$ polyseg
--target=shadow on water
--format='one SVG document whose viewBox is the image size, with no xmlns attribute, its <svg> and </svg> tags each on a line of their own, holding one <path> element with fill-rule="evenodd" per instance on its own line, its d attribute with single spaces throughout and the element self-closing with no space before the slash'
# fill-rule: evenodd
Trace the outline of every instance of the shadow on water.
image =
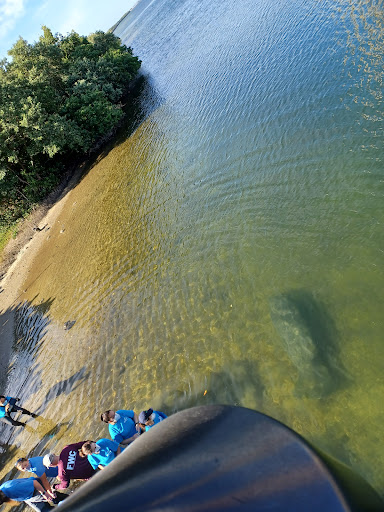
<svg viewBox="0 0 384 512">
<path fill-rule="evenodd" d="M 47 301 L 41 300 L 36 306 L 30 301 L 25 301 L 2 312 L 0 319 L 1 334 L 3 338 L 4 358 L 1 364 L 6 370 L 2 376 L 2 392 L 21 399 L 19 404 L 28 408 L 25 404 L 31 396 L 31 390 L 40 388 L 42 383 L 41 371 L 35 362 L 36 354 L 41 350 L 50 320 L 48 314 L 54 300 L 50 297 Z M 36 430 L 27 424 L 24 429 L 0 422 L 1 439 L 7 446 L 11 446 L 22 430 L 32 433 Z M 29 417 L 17 412 L 12 415 L 14 419 L 28 422 Z M 32 302 L 37 302 L 37 295 Z M 14 336 L 12 344 L 9 339 Z M 10 457 L 7 451 L 5 456 Z"/>
<path fill-rule="evenodd" d="M 33 348 L 34 351 L 40 347 L 35 344 L 36 339 L 41 340 L 47 332 L 47 328 L 50 322 L 48 313 L 55 299 L 51 298 L 38 302 L 38 296 L 36 295 L 32 300 L 21 302 L 15 310 L 15 335 L 16 333 L 15 343 L 13 349 L 16 350 L 29 350 Z"/>
<path fill-rule="evenodd" d="M 244 404 L 245 400 L 251 400 L 258 410 L 263 410 L 265 387 L 259 374 L 259 371 L 256 363 L 243 360 L 232 362 L 230 368 L 217 372 L 211 373 L 208 378 L 199 385 L 189 391 L 181 390 L 176 390 L 169 395 L 172 397 L 172 403 L 164 401 L 161 405 L 156 404 L 153 408 L 157 408 L 169 415 L 181 410 L 201 405 L 224 404 L 238 406 Z"/>
<path fill-rule="evenodd" d="M 36 303 L 37 297 L 35 297 L 31 303 L 26 301 L 17 308 L 15 312 L 16 319 L 15 324 L 15 331 L 16 337 L 12 361 L 9 367 L 9 375 L 17 368 L 17 370 L 23 377 L 18 379 L 18 396 L 23 396 L 19 390 L 23 387 L 24 383 L 28 380 L 28 394 L 32 395 L 41 388 L 42 382 L 42 371 L 36 361 L 36 356 L 44 345 L 44 341 L 48 326 L 51 322 L 49 315 L 49 311 L 54 301 L 52 298 Z M 47 393 L 39 409 L 33 412 L 41 414 L 45 409 L 48 403 L 58 396 L 63 394 L 68 395 L 78 387 L 89 375 L 84 366 L 70 377 L 54 384 Z M 23 365 L 23 357 L 26 361 Z"/>
<path fill-rule="evenodd" d="M 284 345 L 285 350 L 290 360 L 297 370 L 298 378 L 295 388 L 295 393 L 299 396 L 303 396 L 315 398 L 321 398 L 327 396 L 348 384 L 349 378 L 340 357 L 339 344 L 339 335 L 334 322 L 325 305 L 315 299 L 311 292 L 299 289 L 286 292 L 270 299 L 270 313 L 272 322 Z"/>
<path fill-rule="evenodd" d="M 41 300 L 38 304 L 34 304 L 37 300 L 37 296 L 30 301 L 25 301 L 13 309 L 14 317 L 14 331 L 15 337 L 8 363 L 8 367 L 6 377 L 6 383 L 10 386 L 9 393 L 13 396 L 17 396 L 23 399 L 23 386 L 28 380 L 28 389 L 38 389 L 41 385 L 41 372 L 35 362 L 36 356 L 42 348 L 47 330 L 50 321 L 48 313 L 55 299 Z"/>
<path fill-rule="evenodd" d="M 49 318 L 46 313 L 48 312 L 54 300 L 51 298 L 45 301 L 41 301 L 37 306 L 28 301 L 19 304 L 2 311 L 0 315 L 0 328 L 1 348 L 2 355 L 1 362 L 0 382 L 1 394 L 6 392 L 13 396 L 23 397 L 21 391 L 26 380 L 31 378 L 32 372 L 31 358 L 41 349 L 42 340 L 47 332 L 47 327 L 49 323 Z M 17 379 L 10 379 L 15 373 L 17 368 L 23 367 Z M 9 389 L 6 391 L 7 384 Z M 33 301 L 38 298 L 36 296 Z"/>
<path fill-rule="evenodd" d="M 9 337 L 12 336 L 13 331 L 13 327 L 11 326 L 17 306 L 13 306 L 5 310 L 1 311 L 0 316 L 0 348 L 1 352 L 0 367 L 0 394 L 4 394 L 7 381 L 8 369 L 11 352 L 12 345 L 9 340 Z"/>
<path fill-rule="evenodd" d="M 89 372 L 86 372 L 86 368 L 82 366 L 82 368 L 67 379 L 61 381 L 52 386 L 48 392 L 43 403 L 39 409 L 38 412 L 44 411 L 46 406 L 50 401 L 63 394 L 68 395 L 84 382 L 89 376 Z"/>
<path fill-rule="evenodd" d="M 17 445 L 9 444 L 2 442 L 0 442 L 0 467 L 2 467 L 6 465 L 11 459 L 13 459 L 17 460 L 18 456 L 19 447 Z M 10 477 L 15 474 L 18 470 L 12 470 L 9 474 Z"/>
<path fill-rule="evenodd" d="M 14 418 L 27 423 L 25 427 L 16 427 L 0 421 L 0 430 L 2 443 L 0 449 L 1 465 L 11 462 L 13 458 L 32 454 L 21 453 L 16 443 L 18 438 L 25 432 L 39 436 L 40 440 L 33 450 L 33 454 L 40 455 L 48 444 L 52 444 L 52 439 L 67 429 L 68 421 L 57 424 L 52 421 L 41 416 L 50 401 L 63 394 L 68 395 L 86 380 L 89 375 L 84 366 L 68 378 L 56 383 L 48 390 L 38 410 L 23 404 L 31 400 L 35 393 L 41 390 L 43 382 L 42 376 L 43 370 L 37 362 L 36 356 L 40 350 L 44 349 L 44 343 L 50 321 L 49 311 L 55 299 L 39 300 L 36 295 L 32 302 L 26 301 L 0 314 L 0 326 L 10 321 L 10 314 L 14 319 L 14 331 L 15 337 L 11 352 L 9 353 L 8 370 L 2 381 L 2 389 L 6 393 L 20 398 L 20 404 L 40 415 L 33 419 L 18 412 L 12 414 Z M 5 368 L 7 363 L 3 362 Z"/>
<path fill-rule="evenodd" d="M 54 436 L 58 436 L 59 437 L 61 433 L 67 429 L 69 422 L 61 422 L 63 423 L 53 425 L 51 429 L 47 431 L 39 442 L 34 448 L 32 452 L 29 456 L 39 456 L 43 452 Z M 40 418 L 43 423 L 46 423 L 50 420 L 44 420 L 44 418 Z M 60 450 L 61 452 L 61 447 Z"/>
<path fill-rule="evenodd" d="M 68 422 L 64 422 L 59 425 L 54 425 L 51 429 L 47 431 L 32 451 L 28 453 L 23 450 L 23 447 L 18 446 L 17 444 L 13 444 L 0 442 L 0 467 L 4 467 L 11 462 L 13 468 L 3 477 L 3 481 L 16 478 L 20 476 L 20 471 L 13 466 L 20 457 L 25 457 L 29 458 L 35 456 L 40 456 L 45 452 L 51 451 L 51 449 L 48 450 L 48 445 L 50 445 L 53 437 L 58 435 L 67 429 Z M 40 422 L 48 423 L 49 421 L 40 417 Z M 26 478 L 32 475 L 27 473 L 24 477 Z M 60 449 L 55 451 L 61 451 L 62 447 Z"/>
</svg>

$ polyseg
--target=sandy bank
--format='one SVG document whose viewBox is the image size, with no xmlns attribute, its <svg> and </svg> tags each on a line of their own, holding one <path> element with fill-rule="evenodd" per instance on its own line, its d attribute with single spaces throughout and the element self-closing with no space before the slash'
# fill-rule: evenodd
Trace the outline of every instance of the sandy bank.
<svg viewBox="0 0 384 512">
<path fill-rule="evenodd" d="M 5 390 L 6 380 L 12 346 L 14 342 L 15 313 L 21 302 L 21 296 L 23 292 L 23 285 L 43 242 L 47 238 L 47 233 L 63 209 L 68 198 L 68 193 L 79 181 L 84 171 L 84 164 L 77 168 L 71 178 L 67 177 L 55 191 L 34 211 L 22 223 L 16 238 L 11 240 L 3 251 L 0 267 L 0 348 L 1 352 L 0 363 L 0 394 Z"/>
</svg>

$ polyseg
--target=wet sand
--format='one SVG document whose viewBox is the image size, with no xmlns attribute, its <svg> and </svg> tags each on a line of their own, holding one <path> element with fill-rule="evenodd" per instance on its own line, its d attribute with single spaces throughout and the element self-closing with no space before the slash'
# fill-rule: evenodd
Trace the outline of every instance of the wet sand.
<svg viewBox="0 0 384 512">
<path fill-rule="evenodd" d="M 17 236 L 8 243 L 3 252 L 0 267 L 0 348 L 1 352 L 0 365 L 0 395 L 6 391 L 7 372 L 14 339 L 15 314 L 18 307 L 22 303 L 23 286 L 44 241 L 47 237 L 47 234 L 65 206 L 71 190 L 80 180 L 84 172 L 84 164 L 76 169 L 71 178 L 66 177 L 58 188 L 37 208 L 24 220 L 20 226 Z"/>
</svg>

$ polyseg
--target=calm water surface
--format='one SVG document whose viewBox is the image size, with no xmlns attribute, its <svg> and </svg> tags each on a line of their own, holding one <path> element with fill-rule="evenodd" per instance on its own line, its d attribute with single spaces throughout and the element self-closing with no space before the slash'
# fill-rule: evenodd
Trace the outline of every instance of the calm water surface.
<svg viewBox="0 0 384 512">
<path fill-rule="evenodd" d="M 105 408 L 133 408 L 138 411 L 149 406 L 171 413 L 197 404 L 226 403 L 253 408 L 274 416 L 355 469 L 384 494 L 383 386 L 383 219 L 383 11 L 364 1 L 244 0 L 142 0 L 115 32 L 142 59 L 145 79 L 141 112 L 135 132 L 103 155 L 70 195 L 57 223 L 52 226 L 20 299 L 15 350 L 7 388 L 43 415 L 24 431 L 1 430 L 16 456 L 58 449 L 68 442 L 107 434 L 97 417 Z M 66 321 L 76 321 L 70 331 L 63 328 Z"/>
</svg>

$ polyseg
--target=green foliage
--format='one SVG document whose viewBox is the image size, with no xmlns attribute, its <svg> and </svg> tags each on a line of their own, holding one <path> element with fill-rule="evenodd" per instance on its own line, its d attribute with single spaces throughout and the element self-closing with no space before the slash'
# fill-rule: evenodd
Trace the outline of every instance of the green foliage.
<svg viewBox="0 0 384 512">
<path fill-rule="evenodd" d="M 72 32 L 66 36 L 58 34 L 53 35 L 50 29 L 44 26 L 39 40 L 31 45 L 21 37 L 8 52 L 12 59 L 0 61 L 0 230 L 13 222 L 51 190 L 58 180 L 63 168 L 63 163 L 89 150 L 99 138 L 108 133 L 122 116 L 122 99 L 140 67 L 140 60 L 112 33 L 97 32 L 87 37 Z"/>
</svg>

